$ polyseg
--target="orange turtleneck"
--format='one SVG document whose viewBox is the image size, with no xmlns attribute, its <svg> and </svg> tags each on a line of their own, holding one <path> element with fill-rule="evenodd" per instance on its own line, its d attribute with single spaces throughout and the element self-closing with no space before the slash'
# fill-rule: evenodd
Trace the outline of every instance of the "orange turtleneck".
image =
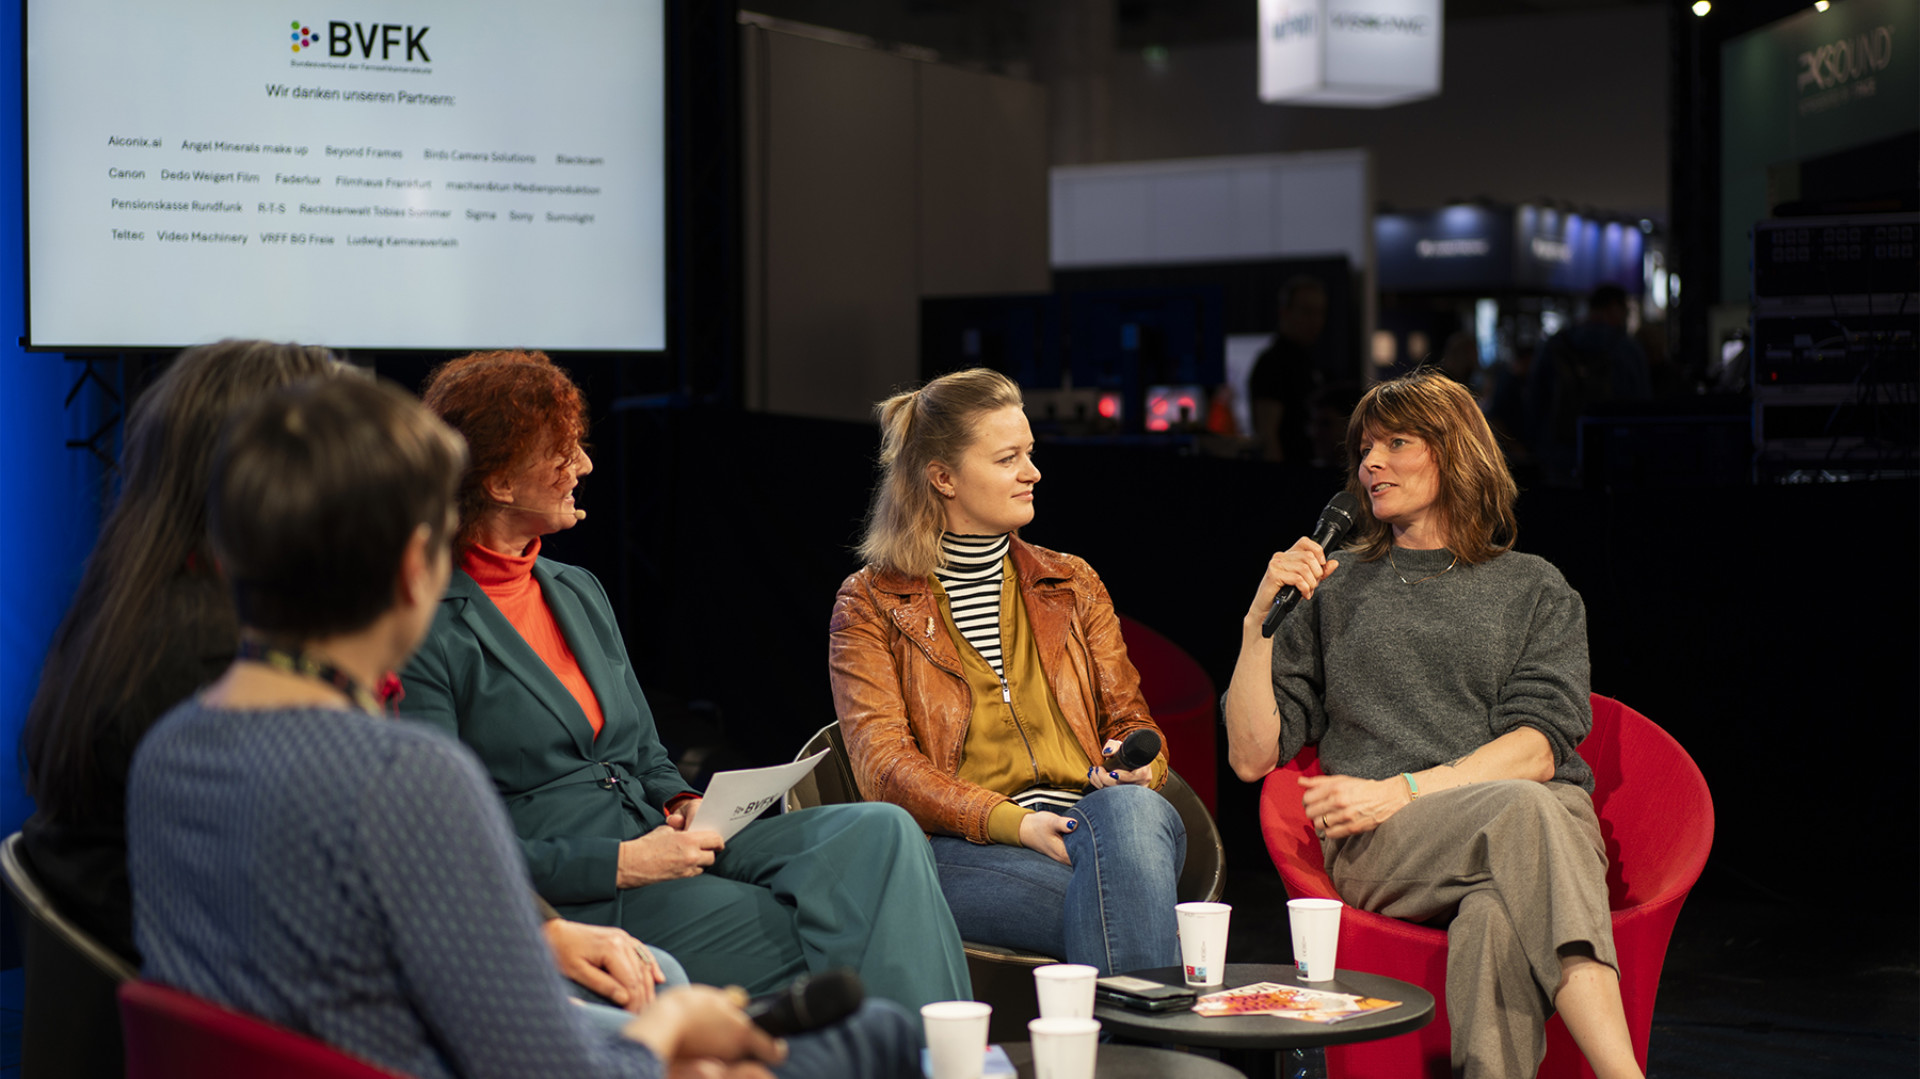
<svg viewBox="0 0 1920 1079">
<path fill-rule="evenodd" d="M 475 544 L 467 547 L 461 552 L 461 568 L 470 575 L 580 705 L 597 737 L 604 724 L 603 710 L 556 621 L 532 572 L 541 544 L 537 537 L 522 556 L 506 555 Z"/>
</svg>

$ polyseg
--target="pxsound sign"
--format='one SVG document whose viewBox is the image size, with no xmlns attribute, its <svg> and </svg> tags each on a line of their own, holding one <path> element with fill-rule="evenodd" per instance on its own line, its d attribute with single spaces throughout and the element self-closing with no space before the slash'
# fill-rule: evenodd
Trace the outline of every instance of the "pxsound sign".
<svg viewBox="0 0 1920 1079">
<path fill-rule="evenodd" d="M 1260 99 L 1267 103 L 1348 107 L 1380 107 L 1433 97 L 1440 92 L 1443 0 L 1260 0 Z"/>
</svg>

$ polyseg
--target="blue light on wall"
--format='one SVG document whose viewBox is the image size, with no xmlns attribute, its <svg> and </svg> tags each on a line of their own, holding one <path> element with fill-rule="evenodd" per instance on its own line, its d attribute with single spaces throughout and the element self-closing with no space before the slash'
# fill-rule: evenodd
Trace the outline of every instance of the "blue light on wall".
<svg viewBox="0 0 1920 1079">
<path fill-rule="evenodd" d="M 16 34 L 0 50 L 0 177 L 0 469 L 12 526 L 9 530 L 10 566 L 0 577 L 0 760 L 0 835 L 14 831 L 30 811 L 16 751 L 21 724 L 35 688 L 47 644 L 67 604 L 97 534 L 103 470 L 89 452 L 66 449 L 66 440 L 88 437 L 101 419 L 96 388 L 82 389 L 70 410 L 65 401 L 80 368 L 55 355 L 25 353 L 17 345 L 25 331 L 22 134 L 22 45 Z M 0 26 L 20 27 L 20 0 L 0 0 Z"/>
</svg>

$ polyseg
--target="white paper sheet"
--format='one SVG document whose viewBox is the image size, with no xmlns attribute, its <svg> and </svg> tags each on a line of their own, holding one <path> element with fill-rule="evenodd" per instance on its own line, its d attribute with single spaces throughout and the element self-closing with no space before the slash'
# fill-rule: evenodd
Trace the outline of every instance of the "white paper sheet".
<svg viewBox="0 0 1920 1079">
<path fill-rule="evenodd" d="M 688 830 L 715 830 L 725 839 L 730 839 L 813 769 L 830 750 L 823 750 L 814 755 L 788 764 L 723 772 L 712 777 L 699 808 L 687 825 Z"/>
</svg>

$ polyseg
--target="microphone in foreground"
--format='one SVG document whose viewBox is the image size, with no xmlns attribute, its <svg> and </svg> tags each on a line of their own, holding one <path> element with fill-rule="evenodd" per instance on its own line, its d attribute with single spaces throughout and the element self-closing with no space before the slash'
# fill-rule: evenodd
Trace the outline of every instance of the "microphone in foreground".
<svg viewBox="0 0 1920 1079">
<path fill-rule="evenodd" d="M 1152 762 L 1159 754 L 1162 742 L 1160 735 L 1154 730 L 1142 728 L 1129 733 L 1110 758 L 1110 766 L 1116 770 L 1131 771 L 1143 767 Z"/>
<path fill-rule="evenodd" d="M 847 968 L 836 969 L 800 977 L 778 992 L 750 1001 L 744 1009 L 749 1019 L 766 1032 L 776 1037 L 786 1037 L 819 1029 L 840 1021 L 855 1011 L 864 1000 L 864 988 L 856 972 Z"/>
<path fill-rule="evenodd" d="M 1359 507 L 1358 501 L 1344 490 L 1335 494 L 1325 506 L 1309 538 L 1326 551 L 1331 551 L 1354 525 Z M 1288 584 L 1280 590 L 1262 625 L 1262 637 L 1272 638 L 1280 622 L 1298 603 L 1301 597 L 1298 588 Z"/>
</svg>

